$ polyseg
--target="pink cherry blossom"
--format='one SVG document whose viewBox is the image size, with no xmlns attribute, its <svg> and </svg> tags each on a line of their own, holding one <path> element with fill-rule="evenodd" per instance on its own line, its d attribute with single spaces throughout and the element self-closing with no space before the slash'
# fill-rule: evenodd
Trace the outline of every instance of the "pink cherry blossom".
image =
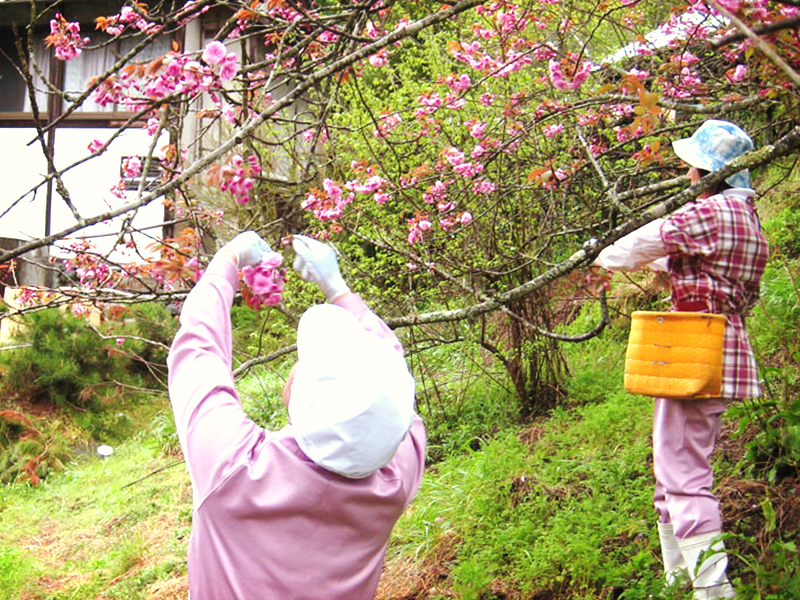
<svg viewBox="0 0 800 600">
<path fill-rule="evenodd" d="M 55 57 L 59 60 L 68 61 L 74 58 L 80 54 L 82 47 L 89 43 L 89 37 L 81 37 L 80 32 L 80 24 L 76 22 L 68 22 L 60 13 L 56 13 L 53 19 L 50 20 L 50 34 L 45 39 L 47 46 L 54 48 Z"/>
<path fill-rule="evenodd" d="M 210 65 L 216 65 L 222 62 L 225 58 L 227 54 L 227 50 L 224 44 L 218 40 L 214 40 L 207 45 L 202 54 L 202 58 L 204 62 Z"/>
<path fill-rule="evenodd" d="M 746 65 L 740 64 L 733 69 L 726 71 L 726 77 L 731 83 L 735 83 L 740 82 L 746 79 L 748 74 L 748 69 Z"/>
<path fill-rule="evenodd" d="M 483 171 L 483 164 L 477 162 L 473 163 L 464 163 L 453 166 L 453 171 L 459 175 L 463 177 L 470 178 L 475 176 Z"/>
<path fill-rule="evenodd" d="M 473 124 L 470 128 L 470 135 L 476 139 L 480 139 L 484 137 L 487 125 L 483 122 L 478 122 Z"/>
<path fill-rule="evenodd" d="M 462 92 L 468 90 L 471 85 L 470 77 L 466 74 L 455 75 L 451 74 L 446 77 L 445 82 L 453 92 Z"/>
<path fill-rule="evenodd" d="M 445 95 L 445 103 L 446 107 L 453 110 L 457 110 L 463 108 L 466 104 L 466 99 L 462 98 L 458 98 L 454 93 L 451 92 Z"/>
<path fill-rule="evenodd" d="M 378 175 L 374 175 L 368 179 L 363 183 L 356 181 L 347 182 L 346 187 L 347 189 L 357 193 L 365 194 L 369 193 L 373 193 L 377 191 L 387 183 L 383 178 Z"/>
<path fill-rule="evenodd" d="M 94 138 L 88 145 L 88 149 L 90 153 L 95 154 L 99 152 L 103 146 L 103 142 Z"/>
<path fill-rule="evenodd" d="M 379 205 L 385 205 L 387 201 L 391 200 L 392 196 L 386 192 L 378 192 L 373 195 L 375 202 Z"/>
<path fill-rule="evenodd" d="M 110 193 L 114 196 L 120 199 L 125 199 L 126 197 L 125 183 L 122 181 L 120 181 L 109 189 Z"/>
<path fill-rule="evenodd" d="M 253 291 L 253 296 L 250 300 L 249 304 L 252 308 L 259 309 L 263 307 L 278 304 L 281 300 L 285 279 L 285 271 L 278 268 L 283 263 L 283 258 L 278 252 L 270 252 L 264 256 L 259 264 L 254 266 L 247 266 L 242 269 L 242 277 L 245 283 Z"/>
<path fill-rule="evenodd" d="M 477 160 L 489 153 L 489 151 L 483 143 L 477 143 L 471 151 L 470 155 L 473 160 Z"/>
<path fill-rule="evenodd" d="M 369 56 L 368 62 L 374 67 L 382 67 L 388 65 L 388 59 L 389 53 L 388 49 L 384 48 L 377 53 Z"/>
<path fill-rule="evenodd" d="M 425 213 L 419 213 L 413 218 L 408 220 L 409 230 L 407 240 L 410 245 L 413 245 L 422 240 L 425 233 L 431 229 L 432 224 L 428 217 Z"/>
<path fill-rule="evenodd" d="M 236 54 L 230 53 L 223 60 L 219 75 L 221 82 L 230 81 L 235 77 L 237 69 L 237 59 Z"/>
<path fill-rule="evenodd" d="M 422 195 L 422 200 L 428 204 L 432 204 L 441 201 L 447 197 L 447 191 L 448 185 L 444 182 L 440 180 L 436 180 Z"/>
<path fill-rule="evenodd" d="M 650 77 L 650 73 L 648 71 L 640 70 L 636 68 L 629 69 L 629 74 L 634 76 L 638 81 L 643 81 Z"/>
<path fill-rule="evenodd" d="M 301 207 L 305 210 L 312 211 L 316 217 L 322 221 L 329 221 L 339 219 L 343 213 L 344 208 L 355 199 L 355 194 L 351 192 L 345 195 L 341 186 L 332 179 L 326 178 L 323 182 L 323 189 L 321 190 L 314 188 L 307 194 L 305 200 L 301 203 Z"/>
<path fill-rule="evenodd" d="M 551 139 L 556 137 L 560 133 L 564 130 L 563 124 L 555 124 L 551 125 L 543 127 L 543 132 L 547 138 Z"/>
<path fill-rule="evenodd" d="M 473 193 L 478 194 L 486 194 L 494 192 L 496 189 L 496 184 L 493 183 L 484 179 L 479 179 L 481 180 L 476 180 L 473 184 Z"/>
<path fill-rule="evenodd" d="M 246 160 L 239 154 L 234 154 L 229 158 L 228 163 L 223 165 L 220 169 L 220 181 L 218 185 L 221 190 L 232 194 L 236 203 L 241 204 L 247 204 L 250 200 L 250 194 L 255 184 L 255 177 L 261 173 L 261 168 L 258 162 L 258 157 L 254 155 L 249 156 Z"/>
<path fill-rule="evenodd" d="M 160 119 L 154 117 L 150 117 L 147 122 L 146 128 L 148 135 L 153 136 L 157 131 L 159 127 L 160 123 Z"/>
<path fill-rule="evenodd" d="M 123 174 L 127 178 L 133 178 L 137 177 L 141 174 L 142 166 L 141 160 L 137 155 L 132 157 L 127 157 L 123 160 L 122 165 Z"/>
<path fill-rule="evenodd" d="M 373 136 L 382 138 L 388 136 L 402 121 L 402 116 L 398 113 L 388 113 L 380 116 L 377 129 L 373 131 Z"/>
<path fill-rule="evenodd" d="M 449 147 L 444 153 L 444 157 L 451 165 L 456 166 L 464 163 L 465 158 L 463 153 L 458 148 L 454 147 Z"/>
<path fill-rule="evenodd" d="M 566 59 L 559 61 L 552 58 L 548 63 L 551 82 L 556 89 L 563 90 L 572 90 L 577 89 L 587 80 L 593 66 L 591 62 L 586 60 L 582 60 L 578 64 L 579 56 L 571 52 Z"/>
</svg>

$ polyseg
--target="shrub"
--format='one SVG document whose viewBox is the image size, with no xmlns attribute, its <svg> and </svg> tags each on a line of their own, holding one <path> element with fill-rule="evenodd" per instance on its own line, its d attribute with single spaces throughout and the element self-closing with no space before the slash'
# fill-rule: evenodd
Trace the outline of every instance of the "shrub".
<svg viewBox="0 0 800 600">
<path fill-rule="evenodd" d="M 76 438 L 115 443 L 133 432 L 133 418 L 122 410 L 133 395 L 140 396 L 146 385 L 164 387 L 166 349 L 174 330 L 173 318 L 163 306 L 152 304 L 134 308 L 113 307 L 110 321 L 103 326 L 105 333 L 93 331 L 80 319 L 56 309 L 44 310 L 21 317 L 22 326 L 14 338 L 15 348 L 0 352 L 0 364 L 3 368 L 2 391 L 8 405 L 18 405 L 0 412 L 0 480 L 5 482 L 28 481 L 34 484 L 54 470 L 60 470 L 70 454 L 70 446 Z M 46 426 L 26 413 L 47 413 Z"/>
<path fill-rule="evenodd" d="M 55 310 L 51 309 L 24 316 L 24 326 L 14 339 L 22 347 L 0 353 L 0 362 L 5 367 L 4 384 L 7 393 L 15 394 L 35 403 L 47 404 L 64 408 L 97 409 L 118 399 L 121 393 L 120 384 L 130 379 L 126 364 L 119 360 L 120 352 L 113 341 L 104 342 L 79 319 Z"/>
<path fill-rule="evenodd" d="M 786 207 L 764 223 L 764 230 L 769 239 L 773 253 L 777 250 L 790 259 L 800 258 L 800 207 Z"/>
<path fill-rule="evenodd" d="M 22 413 L 10 409 L 0 411 L 0 475 L 0 482 L 5 483 L 27 481 L 34 485 L 53 470 L 61 470 L 69 455 L 69 444 L 60 433 L 61 423 L 57 420 L 42 425 Z"/>
</svg>

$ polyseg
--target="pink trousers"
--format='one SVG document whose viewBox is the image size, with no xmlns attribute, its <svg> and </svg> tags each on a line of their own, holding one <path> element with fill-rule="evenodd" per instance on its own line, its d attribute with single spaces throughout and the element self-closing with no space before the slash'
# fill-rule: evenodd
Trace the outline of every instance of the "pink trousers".
<svg viewBox="0 0 800 600">
<path fill-rule="evenodd" d="M 712 492 L 714 476 L 709 460 L 720 434 L 721 425 L 720 418 L 726 407 L 727 399 L 719 398 L 692 400 L 679 400 L 655 398 L 653 429 L 653 447 L 655 484 L 654 503 L 661 523 L 672 523 L 677 538 L 681 539 L 709 532 L 721 531 L 722 525 L 719 502 Z"/>
</svg>

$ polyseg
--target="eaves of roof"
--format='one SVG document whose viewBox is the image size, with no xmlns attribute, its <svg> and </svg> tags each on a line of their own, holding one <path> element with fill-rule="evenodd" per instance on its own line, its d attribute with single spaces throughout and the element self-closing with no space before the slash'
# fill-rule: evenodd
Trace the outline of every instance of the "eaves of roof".
<svg viewBox="0 0 800 600">
<path fill-rule="evenodd" d="M 115 14 L 125 4 L 124 0 L 37 0 L 36 8 L 40 23 L 46 24 L 55 12 L 59 12 L 70 21 L 77 21 L 83 23 L 92 23 L 97 16 Z M 15 25 L 27 25 L 31 19 L 31 0 L 0 0 L 0 27 Z"/>
</svg>

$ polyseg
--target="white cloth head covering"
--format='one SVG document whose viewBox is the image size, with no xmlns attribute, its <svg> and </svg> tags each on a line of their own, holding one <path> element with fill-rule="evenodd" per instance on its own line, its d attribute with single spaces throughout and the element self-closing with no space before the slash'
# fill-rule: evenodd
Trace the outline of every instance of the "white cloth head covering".
<svg viewBox="0 0 800 600">
<path fill-rule="evenodd" d="M 350 312 L 338 306 L 329 304 L 310 307 L 301 318 L 297 333 L 298 360 L 292 385 L 288 409 L 295 439 L 305 454 L 319 466 L 349 478 L 364 478 L 389 463 L 410 427 L 413 414 L 415 384 L 402 355 L 387 341 L 364 329 Z"/>
<path fill-rule="evenodd" d="M 673 148 L 677 156 L 691 166 L 711 172 L 718 170 L 735 158 L 753 150 L 753 141 L 738 125 L 725 121 L 711 119 L 704 122 L 694 133 L 691 137 L 677 140 L 673 142 Z M 750 188 L 749 170 L 745 169 L 730 176 L 725 180 L 731 187 Z"/>
</svg>

